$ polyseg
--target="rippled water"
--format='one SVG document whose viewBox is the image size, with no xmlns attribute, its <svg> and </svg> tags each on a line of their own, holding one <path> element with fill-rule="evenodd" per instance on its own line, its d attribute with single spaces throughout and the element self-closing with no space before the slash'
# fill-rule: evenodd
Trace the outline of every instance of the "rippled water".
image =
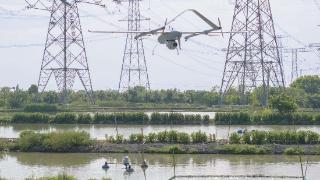
<svg viewBox="0 0 320 180">
<path fill-rule="evenodd" d="M 121 161 L 124 154 L 85 154 L 81 153 L 75 154 L 35 153 L 10 153 L 6 154 L 2 153 L 0 156 L 0 176 L 12 179 L 21 179 L 32 176 L 37 177 L 41 176 L 56 175 L 65 172 L 75 176 L 80 179 L 97 178 L 108 177 L 114 180 L 144 180 L 144 174 L 142 170 L 139 166 L 142 158 L 140 154 L 129 154 L 135 172 L 129 175 L 125 174 Z M 255 174 L 272 175 L 277 175 L 300 176 L 300 168 L 299 157 L 295 156 L 268 156 L 270 155 L 260 156 L 218 155 L 175 155 L 176 169 L 176 175 L 251 175 Z M 173 168 L 173 155 L 146 154 L 145 159 L 149 162 L 149 167 L 145 173 L 147 180 L 161 180 L 168 179 L 174 175 Z M 308 173 L 308 180 L 319 180 L 320 156 L 309 156 L 303 158 L 304 161 L 309 160 Z M 103 170 L 101 166 L 106 159 L 111 164 L 111 168 L 107 171 Z"/>
</svg>

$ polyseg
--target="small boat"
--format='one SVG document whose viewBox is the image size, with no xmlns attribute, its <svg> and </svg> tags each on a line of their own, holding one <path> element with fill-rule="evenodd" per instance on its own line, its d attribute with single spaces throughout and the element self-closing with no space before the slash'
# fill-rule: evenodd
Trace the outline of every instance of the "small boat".
<svg viewBox="0 0 320 180">
<path fill-rule="evenodd" d="M 126 167 L 126 172 L 127 172 L 131 173 L 135 171 L 134 170 L 131 166 L 130 164 L 127 169 Z"/>
<path fill-rule="evenodd" d="M 245 134 L 247 130 L 245 129 L 237 129 L 237 133 L 240 134 Z"/>
<path fill-rule="evenodd" d="M 110 167 L 106 161 L 105 164 L 101 167 L 104 169 L 109 169 Z"/>
</svg>

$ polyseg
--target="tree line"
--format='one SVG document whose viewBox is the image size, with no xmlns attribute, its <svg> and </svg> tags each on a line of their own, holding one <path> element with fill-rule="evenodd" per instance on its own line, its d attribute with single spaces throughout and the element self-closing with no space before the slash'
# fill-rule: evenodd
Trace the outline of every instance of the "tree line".
<svg viewBox="0 0 320 180">
<path fill-rule="evenodd" d="M 101 106 L 116 107 L 121 107 L 130 106 L 133 104 L 143 104 L 146 106 L 154 107 L 155 104 L 174 105 L 181 105 L 202 106 L 209 107 L 220 104 L 220 97 L 219 88 L 214 88 L 210 91 L 200 90 L 191 90 L 181 91 L 177 89 L 148 90 L 142 87 L 134 87 L 125 92 L 119 92 L 115 90 L 97 90 L 92 93 L 97 105 Z M 21 108 L 29 104 L 59 104 L 61 101 L 61 93 L 54 91 L 48 91 L 40 93 L 36 85 L 32 85 L 26 90 L 21 89 L 18 87 L 13 88 L 5 87 L 0 89 L 0 107 L 17 108 Z M 297 79 L 284 90 L 279 88 L 270 88 L 270 98 L 284 93 L 293 100 L 299 107 L 306 108 L 320 108 L 320 76 L 305 76 Z M 73 105 L 90 105 L 90 101 L 87 99 L 85 91 L 69 91 L 68 102 Z M 262 87 L 258 87 L 246 94 L 246 99 L 244 105 L 261 106 L 262 102 Z M 229 92 L 224 101 L 224 105 L 236 105 L 240 104 L 239 91 L 233 87 Z"/>
</svg>

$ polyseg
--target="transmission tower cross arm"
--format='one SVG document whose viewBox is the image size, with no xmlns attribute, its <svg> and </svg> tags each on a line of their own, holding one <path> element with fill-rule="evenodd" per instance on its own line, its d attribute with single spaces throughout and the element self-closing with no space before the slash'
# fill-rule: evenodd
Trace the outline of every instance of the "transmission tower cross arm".
<svg viewBox="0 0 320 180">
<path fill-rule="evenodd" d="M 88 4 L 95 5 L 103 7 L 107 7 L 106 6 L 103 2 L 103 0 L 77 0 L 74 2 L 80 3 L 84 3 Z"/>
<path fill-rule="evenodd" d="M 27 9 L 34 9 L 41 10 L 50 11 L 51 9 L 53 0 L 25 0 L 25 1 L 27 4 Z"/>
<path fill-rule="evenodd" d="M 106 6 L 103 2 L 103 0 L 25 0 L 25 1 L 27 4 L 27 9 L 35 9 L 40 10 L 51 11 L 54 1 L 61 1 L 61 2 L 66 4 L 70 6 L 73 4 L 78 3 L 83 3 L 95 5 L 103 7 L 107 7 Z"/>
</svg>

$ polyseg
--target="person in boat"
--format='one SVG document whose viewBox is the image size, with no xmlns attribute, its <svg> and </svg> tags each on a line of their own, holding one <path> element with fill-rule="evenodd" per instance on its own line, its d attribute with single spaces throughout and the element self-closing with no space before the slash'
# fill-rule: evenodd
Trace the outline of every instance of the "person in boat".
<svg viewBox="0 0 320 180">
<path fill-rule="evenodd" d="M 129 157 L 127 156 L 126 155 L 123 159 L 123 164 L 125 167 L 125 169 L 128 169 L 129 163 Z"/>
<path fill-rule="evenodd" d="M 142 163 L 141 167 L 144 168 L 148 168 L 148 165 L 145 159 Z"/>
<path fill-rule="evenodd" d="M 109 169 L 110 168 L 107 161 L 105 161 L 104 165 L 101 167 L 104 169 Z"/>
</svg>

